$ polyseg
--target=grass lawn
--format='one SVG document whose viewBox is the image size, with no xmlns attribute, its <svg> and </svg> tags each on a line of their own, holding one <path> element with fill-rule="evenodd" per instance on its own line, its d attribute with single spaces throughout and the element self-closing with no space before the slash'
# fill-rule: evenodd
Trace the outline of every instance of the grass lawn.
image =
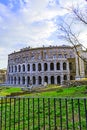
<svg viewBox="0 0 87 130">
<path fill-rule="evenodd" d="M 18 88 L 14 87 L 0 87 L 0 96 L 4 96 L 9 95 L 12 93 L 18 93 L 17 96 L 27 96 L 31 97 L 29 96 L 34 97 L 32 96 L 36 97 L 40 96 L 38 97 L 87 97 L 87 87 L 86 85 L 82 86 L 81 86 L 66 88 L 54 85 L 49 85 L 49 86 L 45 88 L 41 88 L 40 86 L 40 88 L 36 88 L 30 92 L 28 91 L 22 91 L 20 87 L 19 88 L 17 87 Z"/>
</svg>

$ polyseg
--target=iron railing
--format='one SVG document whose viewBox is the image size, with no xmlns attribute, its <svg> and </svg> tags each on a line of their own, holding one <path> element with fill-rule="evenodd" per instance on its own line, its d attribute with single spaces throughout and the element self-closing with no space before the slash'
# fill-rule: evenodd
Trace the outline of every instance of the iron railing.
<svg viewBox="0 0 87 130">
<path fill-rule="evenodd" d="M 1 97 L 0 100 L 0 130 L 87 130 L 87 98 L 46 98 L 34 98 L 26 97 L 12 97 L 8 98 L 4 97 Z"/>
</svg>

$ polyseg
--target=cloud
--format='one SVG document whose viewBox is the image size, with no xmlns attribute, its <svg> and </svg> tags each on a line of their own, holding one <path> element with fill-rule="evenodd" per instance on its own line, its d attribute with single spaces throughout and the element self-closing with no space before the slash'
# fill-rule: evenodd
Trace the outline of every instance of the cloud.
<svg viewBox="0 0 87 130">
<path fill-rule="evenodd" d="M 27 46 L 31 46 L 34 47 L 46 45 L 46 46 L 51 45 L 55 45 L 59 44 L 57 38 L 56 34 L 57 28 L 56 22 L 60 21 L 59 17 L 64 17 L 68 13 L 67 10 L 61 8 L 62 6 L 67 7 L 65 6 L 70 6 L 72 2 L 70 2 L 70 0 L 29 0 L 9 0 L 9 2 L 7 3 L 0 3 L 0 59 L 5 67 L 7 66 L 7 55 L 13 51 L 16 50 L 16 51 Z M 73 0 L 74 2 L 77 0 Z M 81 1 L 83 0 L 79 0 Z M 2 67 L 1 65 L 0 67 Z"/>
</svg>

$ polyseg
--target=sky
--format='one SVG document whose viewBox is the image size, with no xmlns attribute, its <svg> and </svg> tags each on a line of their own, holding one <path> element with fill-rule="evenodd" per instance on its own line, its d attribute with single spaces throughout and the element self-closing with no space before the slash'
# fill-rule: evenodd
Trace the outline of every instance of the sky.
<svg viewBox="0 0 87 130">
<path fill-rule="evenodd" d="M 61 20 L 70 20 L 70 13 L 72 13 L 64 8 L 70 8 L 70 7 L 79 5 L 80 8 L 85 7 L 83 6 L 87 3 L 86 0 L 0 0 L 0 69 L 5 68 L 7 68 L 8 58 L 8 54 L 13 53 L 11 52 L 17 51 L 21 49 L 29 46 L 32 47 L 39 47 L 52 45 L 53 46 L 58 46 L 64 44 L 66 44 L 66 42 L 62 39 L 58 37 L 59 32 L 58 31 L 58 24 L 61 23 Z M 76 24 L 76 29 L 77 31 L 79 26 L 81 29 L 80 31 L 82 32 L 80 38 L 85 40 L 83 42 L 84 46 L 86 46 L 86 37 L 87 35 L 86 30 L 82 25 L 78 24 L 78 28 Z"/>
</svg>

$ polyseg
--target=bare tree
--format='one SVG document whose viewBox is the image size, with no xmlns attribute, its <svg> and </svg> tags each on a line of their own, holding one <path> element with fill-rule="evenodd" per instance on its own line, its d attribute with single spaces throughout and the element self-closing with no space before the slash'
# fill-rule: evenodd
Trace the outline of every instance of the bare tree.
<svg viewBox="0 0 87 130">
<path fill-rule="evenodd" d="M 67 43 L 71 43 L 74 47 L 78 56 L 83 60 L 86 62 L 87 62 L 87 59 L 79 54 L 77 49 L 77 45 L 79 45 L 79 44 L 83 47 L 84 47 L 87 52 L 87 48 L 86 50 L 85 46 L 83 46 L 83 45 L 79 39 L 79 33 L 75 31 L 77 30 L 73 29 L 73 25 L 75 20 L 77 21 L 77 27 L 78 25 L 78 21 L 82 23 L 80 24 L 84 24 L 87 28 L 87 10 L 86 9 L 82 12 L 80 11 L 83 11 L 78 8 L 80 7 L 76 8 L 72 8 L 74 7 L 71 8 L 72 14 L 74 16 L 71 21 L 70 23 L 66 22 L 67 21 L 62 21 L 62 24 L 60 24 L 59 23 L 58 28 L 61 33 L 60 34 L 62 35 L 60 35 L 62 39 L 66 40 L 67 41 L 69 42 Z"/>
</svg>

